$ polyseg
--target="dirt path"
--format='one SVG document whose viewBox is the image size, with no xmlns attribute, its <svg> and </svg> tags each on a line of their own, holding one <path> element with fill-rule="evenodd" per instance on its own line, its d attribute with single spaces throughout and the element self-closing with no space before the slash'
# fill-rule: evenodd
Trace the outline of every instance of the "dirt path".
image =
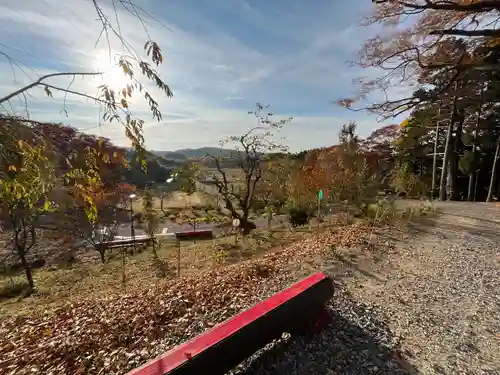
<svg viewBox="0 0 500 375">
<path fill-rule="evenodd" d="M 330 259 L 324 259 L 320 267 L 332 276 L 340 285 L 329 307 L 333 323 L 320 334 L 310 339 L 294 339 L 286 342 L 280 354 L 267 354 L 252 363 L 248 374 L 422 374 L 500 374 L 500 219 L 500 208 L 494 205 L 454 203 L 440 203 L 439 210 L 444 212 L 437 217 L 419 219 L 408 227 L 377 234 L 378 247 L 370 252 L 336 249 Z"/>
<path fill-rule="evenodd" d="M 423 220 L 413 225 L 409 233 L 402 234 L 389 259 L 376 265 L 372 270 L 378 277 L 358 276 L 356 281 L 348 284 L 354 294 L 378 306 L 387 317 L 390 328 L 402 339 L 402 350 L 423 374 L 500 374 L 500 368 L 500 225 L 477 217 L 482 216 L 478 211 L 467 217 L 455 214 L 456 206 L 451 213 L 440 216 L 438 220 Z"/>
</svg>

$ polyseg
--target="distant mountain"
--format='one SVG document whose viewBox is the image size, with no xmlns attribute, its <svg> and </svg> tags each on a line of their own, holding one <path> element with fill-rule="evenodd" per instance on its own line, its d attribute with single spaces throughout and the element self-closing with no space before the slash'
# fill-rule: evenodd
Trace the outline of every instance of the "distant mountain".
<svg viewBox="0 0 500 375">
<path fill-rule="evenodd" d="M 162 157 L 166 159 L 178 161 L 183 161 L 187 160 L 187 158 L 185 154 L 175 151 L 152 151 L 152 153 L 159 157 Z"/>
<path fill-rule="evenodd" d="M 167 159 L 172 160 L 182 161 L 186 160 L 199 159 L 207 155 L 207 154 L 216 157 L 222 156 L 223 157 L 227 157 L 234 153 L 233 150 L 215 147 L 203 147 L 201 148 L 191 149 L 191 148 L 175 150 L 176 151 L 154 151 L 152 152 L 158 156 L 161 156 Z"/>
<path fill-rule="evenodd" d="M 149 163 L 157 164 L 161 167 L 171 171 L 181 168 L 186 161 L 193 161 L 206 168 L 216 168 L 216 162 L 209 158 L 203 160 L 199 160 L 208 155 L 215 157 L 221 157 L 220 164 L 221 168 L 240 168 L 240 159 L 237 151 L 229 149 L 214 147 L 202 147 L 200 148 L 189 148 L 172 151 L 146 151 L 146 157 Z M 135 154 L 132 150 L 128 150 L 127 154 L 127 158 L 130 162 L 135 159 Z M 278 153 L 270 153 L 267 157 L 274 158 L 278 158 L 284 156 L 284 154 Z M 266 155 L 260 154 L 263 158 Z"/>
</svg>

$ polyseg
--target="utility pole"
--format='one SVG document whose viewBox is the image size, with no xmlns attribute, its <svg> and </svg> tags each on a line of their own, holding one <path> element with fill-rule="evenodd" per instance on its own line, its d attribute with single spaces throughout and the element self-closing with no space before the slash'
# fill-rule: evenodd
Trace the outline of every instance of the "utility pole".
<svg viewBox="0 0 500 375">
<path fill-rule="evenodd" d="M 500 136 L 497 140 L 496 145 L 496 149 L 494 158 L 493 163 L 491 175 L 489 188 L 488 193 L 486 200 L 486 202 L 490 202 L 492 201 L 494 186 L 496 178 L 497 161 L 498 161 L 500 154 Z"/>
<path fill-rule="evenodd" d="M 440 179 L 439 200 L 442 201 L 446 200 L 447 196 L 446 191 L 446 186 L 448 170 L 448 166 L 450 157 L 451 147 L 452 147 L 451 143 L 454 123 L 455 123 L 457 115 L 457 96 L 458 84 L 459 83 L 455 82 L 455 90 L 452 103 L 452 111 L 447 130 L 445 148 L 443 158 L 443 162 L 441 174 Z"/>
<path fill-rule="evenodd" d="M 432 196 L 431 198 L 433 199 L 436 192 L 437 176 L 437 166 L 438 152 L 439 136 L 439 132 L 441 125 L 441 123 L 445 121 L 446 120 L 440 120 L 440 118 L 442 107 L 442 100 L 439 105 L 436 125 L 435 130 L 435 135 L 433 155 L 432 179 L 431 192 L 432 190 Z"/>
<path fill-rule="evenodd" d="M 473 158 L 472 165 L 473 169 L 470 171 L 469 176 L 468 190 L 467 201 L 475 201 L 475 193 L 477 185 L 477 167 L 476 169 L 477 146 L 479 127 L 481 121 L 482 109 L 483 105 L 484 87 L 482 87 L 480 93 L 480 102 L 476 118 L 476 122 L 473 137 L 473 145 L 472 143 L 473 148 L 472 152 Z M 474 180 L 476 180 L 476 184 L 474 184 Z"/>
<path fill-rule="evenodd" d="M 432 184 L 431 188 L 433 197 L 436 190 L 436 185 L 437 165 L 437 151 L 438 145 L 439 127 L 439 123 L 437 123 L 436 126 L 436 133 L 434 145 L 433 161 L 432 180 Z"/>
</svg>

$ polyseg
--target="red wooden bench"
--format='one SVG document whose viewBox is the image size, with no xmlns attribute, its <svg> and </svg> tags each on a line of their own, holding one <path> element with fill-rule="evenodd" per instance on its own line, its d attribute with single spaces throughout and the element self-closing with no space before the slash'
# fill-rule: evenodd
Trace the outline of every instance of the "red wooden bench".
<svg viewBox="0 0 500 375">
<path fill-rule="evenodd" d="M 333 291 L 333 285 L 330 279 L 324 274 L 320 272 L 310 276 L 207 331 L 167 352 L 156 359 L 130 372 L 129 375 L 187 375 L 208 374 L 212 375 L 225 374 L 248 357 L 271 341 L 281 336 L 283 332 L 292 332 L 314 319 L 313 315 L 321 311 L 326 301 L 331 298 Z"/>
<path fill-rule="evenodd" d="M 212 239 L 213 237 L 213 231 L 211 230 L 201 230 L 199 231 L 194 231 L 176 232 L 175 235 L 178 240 L 182 240 L 201 239 Z"/>
</svg>

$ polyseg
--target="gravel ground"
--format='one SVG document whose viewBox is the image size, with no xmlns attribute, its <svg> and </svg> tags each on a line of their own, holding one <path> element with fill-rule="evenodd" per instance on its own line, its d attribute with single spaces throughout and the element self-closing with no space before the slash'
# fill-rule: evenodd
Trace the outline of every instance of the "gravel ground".
<svg viewBox="0 0 500 375">
<path fill-rule="evenodd" d="M 333 258 L 322 260 L 320 266 L 339 282 L 336 294 L 326 309 L 333 320 L 322 332 L 311 337 L 285 338 L 274 343 L 242 364 L 232 373 L 250 375 L 273 374 L 469 374 L 500 374 L 500 214 L 500 209 L 493 204 L 454 203 L 439 203 L 438 210 L 444 212 L 435 218 L 421 218 L 407 228 L 376 235 L 378 246 L 368 255 L 362 252 L 355 254 L 353 250 L 337 249 Z"/>
<path fill-rule="evenodd" d="M 271 345 L 242 364 L 232 373 L 240 375 L 271 374 L 323 374 L 327 375 L 336 374 L 417 374 L 416 369 L 402 357 L 399 347 L 399 340 L 390 330 L 386 323 L 374 313 L 374 305 L 361 302 L 339 285 L 332 300 L 327 307 L 330 324 L 319 333 L 292 338 L 287 336 Z"/>
</svg>

